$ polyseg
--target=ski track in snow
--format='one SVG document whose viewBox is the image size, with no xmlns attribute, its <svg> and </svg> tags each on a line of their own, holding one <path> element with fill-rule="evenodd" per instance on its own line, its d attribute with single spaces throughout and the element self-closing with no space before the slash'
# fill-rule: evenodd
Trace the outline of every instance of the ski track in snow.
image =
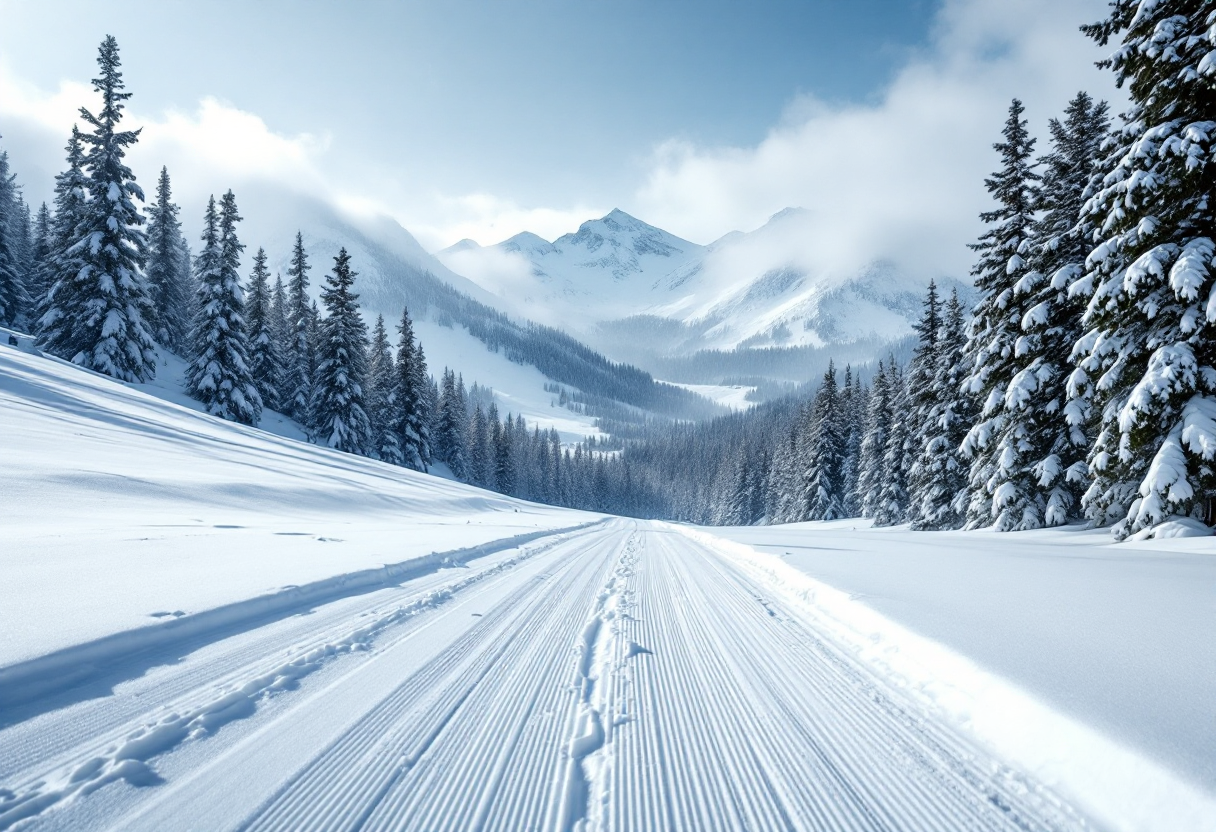
<svg viewBox="0 0 1216 832">
<path fill-rule="evenodd" d="M 219 642 L 100 697 L 0 730 L 0 829 L 479 830 L 829 829 L 842 830 L 1084 830 L 1096 827 L 1047 789 L 980 750 L 790 611 L 722 554 L 662 525 L 619 521 L 541 540 L 473 562 L 465 574 L 448 569 L 369 595 L 347 598 Z"/>
</svg>

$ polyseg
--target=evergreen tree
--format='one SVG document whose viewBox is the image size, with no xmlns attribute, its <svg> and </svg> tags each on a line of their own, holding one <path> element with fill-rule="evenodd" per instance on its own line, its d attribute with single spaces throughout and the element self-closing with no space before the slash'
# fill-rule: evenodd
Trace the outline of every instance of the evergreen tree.
<svg viewBox="0 0 1216 832">
<path fill-rule="evenodd" d="M 1005 141 L 993 144 L 1002 159 L 1002 168 L 984 182 L 997 203 L 997 209 L 981 213 L 981 220 L 990 226 L 972 247 L 980 256 L 972 271 L 980 295 L 969 328 L 967 350 L 969 391 L 982 402 L 979 419 L 967 435 L 963 452 L 971 460 L 968 524 L 973 527 L 992 525 L 1000 532 L 1035 527 L 1034 487 L 1030 479 L 1033 463 L 1025 418 L 1005 405 L 1011 382 L 1019 368 L 1016 359 L 1024 311 L 1015 302 L 1014 289 L 1030 269 L 1027 260 L 1031 255 L 1038 176 L 1033 169 L 1034 139 L 1029 136 L 1021 102 L 1014 98 L 1003 132 Z"/>
<path fill-rule="evenodd" d="M 886 385 L 888 410 L 885 418 L 888 425 L 883 453 L 883 466 L 884 478 L 880 484 L 874 515 L 874 525 L 879 526 L 895 525 L 906 521 L 908 504 L 907 482 L 908 462 L 908 422 L 904 414 L 908 413 L 908 394 L 904 376 L 891 356 L 888 363 Z"/>
<path fill-rule="evenodd" d="M 1072 369 L 1069 354 L 1081 335 L 1082 301 L 1069 296 L 1068 288 L 1082 273 L 1089 246 L 1077 227 L 1084 193 L 1092 178 L 1099 147 L 1108 132 L 1107 106 L 1081 92 L 1070 102 L 1063 122 L 1051 119 L 1052 151 L 1042 160 L 1045 168 L 1040 197 L 1041 218 L 1036 222 L 1029 270 L 1013 287 L 1011 306 L 1021 313 L 1022 336 L 1016 341 L 1011 367 L 1016 370 L 1007 387 L 1003 404 L 1011 422 L 1019 425 L 1023 465 L 1009 476 L 1025 499 L 1021 528 L 1061 525 L 1075 515 L 1086 475 L 1084 414 L 1075 408 L 1068 415 L 1065 382 Z"/>
<path fill-rule="evenodd" d="M 315 316 L 308 297 L 309 273 L 311 267 L 308 263 L 301 232 L 296 233 L 291 263 L 288 269 L 288 294 L 287 323 L 289 338 L 283 348 L 284 375 L 281 393 L 281 401 L 287 413 L 307 428 L 309 424 L 309 408 L 312 397 L 311 385 L 316 361 L 314 353 L 315 340 L 310 339 L 310 331 L 315 325 Z"/>
<path fill-rule="evenodd" d="M 368 363 L 367 406 L 372 438 L 371 450 L 375 457 L 390 464 L 401 465 L 403 461 L 400 438 L 400 404 L 398 400 L 398 378 L 382 316 L 377 316 L 370 347 Z"/>
<path fill-rule="evenodd" d="M 252 378 L 265 407 L 278 410 L 281 406 L 277 383 L 282 374 L 279 346 L 273 315 L 273 305 L 269 284 L 269 273 L 266 267 L 266 253 L 260 247 L 254 257 L 246 309 L 249 350 L 249 367 Z"/>
<path fill-rule="evenodd" d="M 191 338 L 193 358 L 186 372 L 186 393 L 204 404 L 208 413 L 238 423 L 256 425 L 261 419 L 262 401 L 250 371 L 249 346 L 244 317 L 244 300 L 239 275 L 240 252 L 243 248 L 236 235 L 235 226 L 240 219 L 232 190 L 224 195 L 217 213 L 214 197 L 210 198 L 204 220 L 203 248 L 196 261 L 198 288 L 195 319 Z"/>
<path fill-rule="evenodd" d="M 878 514 L 883 483 L 887 479 L 886 464 L 886 447 L 890 424 L 891 410 L 889 382 L 884 363 L 880 361 L 873 379 L 867 405 L 865 427 L 859 464 L 858 483 L 862 517 L 875 518 Z"/>
<path fill-rule="evenodd" d="M 833 520 L 843 516 L 842 494 L 843 490 L 843 467 L 846 441 L 834 366 L 831 361 L 817 393 L 811 410 L 810 432 L 802 488 L 803 518 L 810 520 Z"/>
<path fill-rule="evenodd" d="M 128 93 L 124 92 L 117 43 L 108 35 L 99 49 L 100 77 L 93 81 L 94 89 L 102 94 L 103 106 L 96 116 L 83 107 L 80 116 L 94 131 L 80 137 L 88 149 L 85 160 L 90 198 L 84 205 L 69 251 L 82 262 L 79 271 L 56 290 L 54 300 L 43 320 L 42 340 L 47 350 L 82 366 L 126 381 L 145 382 L 155 375 L 156 350 L 145 320 L 153 312 L 147 284 L 140 270 L 148 249 L 142 229 L 143 218 L 132 200 L 145 198 L 124 160 L 127 148 L 137 143 L 139 131 L 118 131 Z"/>
<path fill-rule="evenodd" d="M 470 419 L 466 436 L 467 443 L 466 458 L 468 462 L 469 482 L 483 488 L 491 488 L 491 477 L 493 469 L 493 462 L 488 425 L 485 414 L 478 402 Z"/>
<path fill-rule="evenodd" d="M 466 481 L 468 474 L 465 454 L 464 427 L 467 416 L 463 402 L 458 390 L 455 372 L 445 368 L 439 400 L 435 437 L 435 450 L 438 460 L 447 464 L 453 475 L 461 481 Z"/>
<path fill-rule="evenodd" d="M 1081 363 L 1069 383 L 1073 394 L 1093 408 L 1099 431 L 1087 457 L 1093 481 L 1083 500 L 1087 515 L 1098 524 L 1117 519 L 1116 536 L 1149 530 L 1172 516 L 1200 516 L 1216 487 L 1216 311 L 1210 301 L 1216 286 L 1212 262 L 1216 254 L 1216 165 L 1212 165 L 1216 100 L 1210 37 L 1213 22 L 1210 5 L 1196 0 L 1152 3 L 1113 0 L 1109 18 L 1083 29 L 1101 45 L 1121 37 L 1121 47 L 1101 65 L 1113 69 L 1118 85 L 1127 87 L 1131 102 L 1103 168 L 1108 171 L 1084 207 L 1085 217 L 1095 229 L 1086 272 L 1072 289 L 1087 298 L 1083 335 L 1075 347 Z"/>
<path fill-rule="evenodd" d="M 941 326 L 941 309 L 935 282 L 931 280 L 926 295 L 921 318 L 914 327 L 918 336 L 918 342 L 908 369 L 908 397 L 910 408 L 907 414 L 909 439 L 912 450 L 908 485 L 910 495 L 908 517 L 914 529 L 925 528 L 923 497 L 930 491 L 932 483 L 932 460 L 926 458 L 925 450 L 939 417 L 942 402 L 933 384 L 938 368 L 938 339 Z"/>
<path fill-rule="evenodd" d="M 146 274 L 153 303 L 154 316 L 151 322 L 156 338 L 162 345 L 180 353 L 186 345 L 191 324 L 191 304 L 190 293 L 193 288 L 188 271 L 183 272 L 183 263 L 181 255 L 182 238 L 178 206 L 171 201 L 171 185 L 167 168 L 162 167 L 157 187 L 156 198 L 148 211 L 148 253 Z"/>
<path fill-rule="evenodd" d="M 494 452 L 494 474 L 497 490 L 504 494 L 511 495 L 516 495 L 517 481 L 514 447 L 514 423 L 510 413 L 501 428 L 496 426 L 492 436 Z"/>
<path fill-rule="evenodd" d="M 286 350 L 290 343 L 288 319 L 287 315 L 288 307 L 287 297 L 281 274 L 277 274 L 271 297 L 270 312 L 269 316 L 271 333 L 276 345 L 276 351 L 279 357 L 279 374 L 275 380 L 275 388 L 280 391 L 280 408 L 283 408 L 283 393 L 286 374 Z"/>
<path fill-rule="evenodd" d="M 411 320 L 407 309 L 403 309 L 402 318 L 397 329 L 399 336 L 395 367 L 396 385 L 396 429 L 403 465 L 415 470 L 426 471 L 431 459 L 428 390 L 427 370 L 421 346 L 416 344 Z"/>
<path fill-rule="evenodd" d="M 66 149 L 68 168 L 56 177 L 53 216 L 49 241 L 49 251 L 42 277 L 42 286 L 34 303 L 40 341 L 47 350 L 54 352 L 46 337 L 47 332 L 54 329 L 64 308 L 75 307 L 71 294 L 81 288 L 77 278 L 84 263 L 75 247 L 75 232 L 83 219 L 88 197 L 87 177 L 84 171 L 84 155 L 80 131 L 75 125 Z M 67 331 L 61 337 L 72 335 Z"/>
<path fill-rule="evenodd" d="M 350 268 L 350 257 L 343 247 L 322 291 L 322 300 L 326 308 L 326 317 L 320 322 L 316 372 L 313 385 L 312 419 L 320 442 L 338 450 L 367 456 L 371 450 L 371 431 L 365 404 L 365 388 L 367 376 L 367 333 L 357 303 L 358 295 L 351 291 L 356 275 Z"/>
<path fill-rule="evenodd" d="M 974 398 L 962 390 L 965 373 L 966 316 L 956 290 L 944 306 L 937 342 L 937 362 L 931 385 L 936 405 L 934 416 L 925 433 L 919 464 L 917 487 L 910 496 L 917 507 L 913 528 L 923 530 L 957 529 L 963 526 L 966 518 L 968 469 L 961 457 L 961 446 L 975 415 Z"/>
<path fill-rule="evenodd" d="M 19 327 L 29 306 L 29 299 L 26 292 L 25 275 L 19 220 L 20 203 L 14 174 L 10 172 L 7 152 L 0 151 L 0 326 Z"/>
<path fill-rule="evenodd" d="M 27 315 L 27 322 L 31 328 L 37 329 L 40 316 L 38 312 L 50 287 L 50 282 L 52 273 L 53 221 L 50 210 L 45 202 L 40 205 L 34 222 L 33 241 L 33 260 L 30 278 L 27 282 L 26 292 L 29 303 L 26 309 Z"/>
</svg>

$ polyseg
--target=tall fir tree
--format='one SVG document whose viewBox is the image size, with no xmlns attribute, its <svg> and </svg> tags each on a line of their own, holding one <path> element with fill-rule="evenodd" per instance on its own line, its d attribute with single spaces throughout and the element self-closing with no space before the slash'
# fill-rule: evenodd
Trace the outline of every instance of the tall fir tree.
<svg viewBox="0 0 1216 832">
<path fill-rule="evenodd" d="M 53 201 L 54 209 L 49 240 L 49 252 L 38 297 L 34 299 L 36 326 L 43 346 L 53 352 L 45 337 L 46 332 L 54 328 L 63 307 L 69 305 L 69 296 L 78 286 L 76 279 L 83 263 L 79 254 L 74 248 L 76 227 L 82 222 L 88 198 L 87 176 L 84 171 L 84 158 L 83 145 L 78 127 L 73 126 L 71 137 L 66 148 L 67 169 L 56 176 Z"/>
<path fill-rule="evenodd" d="M 909 495 L 908 517 L 913 529 L 928 528 L 923 499 L 931 490 L 935 460 L 926 455 L 926 447 L 934 434 L 943 402 L 934 386 L 938 368 L 939 350 L 938 340 L 941 328 L 941 306 L 935 282 L 930 280 L 920 319 L 914 327 L 918 337 L 918 342 L 908 369 L 908 396 L 910 408 L 907 413 L 909 438 L 912 450 L 908 481 Z"/>
<path fill-rule="evenodd" d="M 476 402 L 466 432 L 468 471 L 469 482 L 483 488 L 492 488 L 493 459 L 488 422 L 480 402 Z"/>
<path fill-rule="evenodd" d="M 844 517 L 858 517 L 861 513 L 861 503 L 858 488 L 860 470 L 861 446 L 864 435 L 864 397 L 859 376 L 853 373 L 851 366 L 846 366 L 844 383 L 841 389 L 845 436 L 845 450 L 842 471 L 842 508 Z"/>
<path fill-rule="evenodd" d="M 888 526 L 903 523 L 907 519 L 908 501 L 907 478 L 909 466 L 908 454 L 909 446 L 909 422 L 904 416 L 909 410 L 908 392 L 903 373 L 892 356 L 888 361 L 886 384 L 888 409 L 886 415 L 887 428 L 883 452 L 883 479 L 880 484 L 873 516 L 875 526 Z"/>
<path fill-rule="evenodd" d="M 313 384 L 312 420 L 319 442 L 337 450 L 355 454 L 369 455 L 371 451 L 371 428 L 366 408 L 367 358 L 367 332 L 357 304 L 358 296 L 352 290 L 356 273 L 351 270 L 349 253 L 342 247 L 322 290 L 322 300 L 326 309 L 326 317 L 320 322 L 316 372 Z"/>
<path fill-rule="evenodd" d="M 415 470 L 426 471 L 431 460 L 428 393 L 429 385 L 424 357 L 420 345 L 416 344 L 412 323 L 407 309 L 403 309 L 401 322 L 397 326 L 399 338 L 394 370 L 396 378 L 396 429 L 403 465 Z"/>
<path fill-rule="evenodd" d="M 494 449 L 494 474 L 497 490 L 508 495 L 515 495 L 517 491 L 517 474 L 514 447 L 514 422 L 512 417 L 509 413 L 504 423 L 499 427 L 496 421 L 492 437 Z"/>
<path fill-rule="evenodd" d="M 288 269 L 288 296 L 287 317 L 288 341 L 283 345 L 282 356 L 284 367 L 281 400 L 287 413 L 307 428 L 309 420 L 309 409 L 312 398 L 311 382 L 316 360 L 314 353 L 314 340 L 310 338 L 310 330 L 316 325 L 308 293 L 310 268 L 301 233 L 297 231 L 290 265 Z"/>
<path fill-rule="evenodd" d="M 867 403 L 864 432 L 859 460 L 858 487 L 861 517 L 874 518 L 878 515 L 882 486 L 887 477 L 885 464 L 887 439 L 890 428 L 891 411 L 889 381 L 884 363 L 880 360 L 873 378 Z"/>
<path fill-rule="evenodd" d="M 275 380 L 276 390 L 280 391 L 279 409 L 285 409 L 283 401 L 283 394 L 286 371 L 286 346 L 290 343 L 287 313 L 288 306 L 287 297 L 281 274 L 276 274 L 275 283 L 271 294 L 270 317 L 270 324 L 271 332 L 276 344 L 276 350 L 280 360 L 279 373 Z"/>
<path fill-rule="evenodd" d="M 223 196 L 218 212 L 212 196 L 204 218 L 203 248 L 196 261 L 198 288 L 195 319 L 192 331 L 192 359 L 186 373 L 186 393 L 203 404 L 210 414 L 243 424 L 256 425 L 261 419 L 262 401 L 250 369 L 248 336 L 246 331 L 244 298 L 239 275 L 240 253 L 243 247 L 236 235 L 236 224 L 240 219 L 232 190 Z"/>
<path fill-rule="evenodd" d="M 458 385 L 455 372 L 445 368 L 443 375 L 434 438 L 436 459 L 447 464 L 455 478 L 466 482 L 468 473 L 466 460 L 464 431 L 467 413 Z"/>
<path fill-rule="evenodd" d="M 1011 421 L 1019 425 L 1024 448 L 1021 465 L 1009 478 L 1025 496 L 1021 528 L 1061 525 L 1077 514 L 1087 468 L 1084 459 L 1087 446 L 1085 416 L 1075 408 L 1067 408 L 1066 381 L 1073 368 L 1069 355 L 1081 334 L 1082 301 L 1068 295 L 1069 286 L 1082 274 L 1089 247 L 1078 226 L 1084 194 L 1092 180 L 1100 145 L 1109 132 L 1106 103 L 1097 104 L 1083 91 L 1070 102 L 1063 122 L 1053 118 L 1049 124 L 1053 148 L 1042 160 L 1044 168 L 1039 205 L 1041 216 L 1035 223 L 1029 269 L 1014 286 L 1010 306 L 1021 313 L 1022 334 L 1015 343 L 1012 368 L 1016 370 L 1007 387 L 1003 405 Z"/>
<path fill-rule="evenodd" d="M 1148 530 L 1175 516 L 1200 517 L 1216 490 L 1216 307 L 1210 300 L 1216 290 L 1216 203 L 1216 166 L 1213 162 L 1216 140 L 1216 64 L 1211 53 L 1212 6 L 1197 0 L 1150 3 L 1113 0 L 1108 18 L 1083 29 L 1102 46 L 1117 38 L 1122 44 L 1102 65 L 1113 70 L 1117 84 L 1126 88 L 1131 102 L 1102 167 L 1106 172 L 1082 211 L 1095 230 L 1086 272 L 1071 289 L 1088 301 L 1076 353 L 1081 361 L 1070 382 L 1071 393 L 1094 409 L 1098 432 L 1087 456 L 1092 480 L 1084 499 L 1086 514 L 1096 523 L 1114 522 L 1117 537 Z"/>
<path fill-rule="evenodd" d="M 40 206 L 34 221 L 33 253 L 34 259 L 31 275 L 26 290 L 29 305 L 27 309 L 27 323 L 31 329 L 37 330 L 38 326 L 39 310 L 49 289 L 52 272 L 53 250 L 53 219 L 49 208 L 44 201 Z"/>
<path fill-rule="evenodd" d="M 26 288 L 26 279 L 21 241 L 19 216 L 20 206 L 15 176 L 10 170 L 7 151 L 0 151 L 0 326 L 13 327 L 21 326 L 30 303 Z"/>
<path fill-rule="evenodd" d="M 175 352 L 183 352 L 187 344 L 192 318 L 192 306 L 191 291 L 194 287 L 181 257 L 182 237 L 178 206 L 172 202 L 171 183 L 167 168 L 163 166 L 157 185 L 156 197 L 148 210 L 148 252 L 146 273 L 155 314 L 152 323 L 156 338 L 162 345 Z"/>
<path fill-rule="evenodd" d="M 117 42 L 108 35 L 99 48 L 100 76 L 93 80 L 94 89 L 102 95 L 102 108 L 96 116 L 83 107 L 79 115 L 93 130 L 80 137 L 87 150 L 84 161 L 90 197 L 75 228 L 69 252 L 80 259 L 80 269 L 72 276 L 65 275 L 43 320 L 42 342 L 47 350 L 79 365 L 125 381 L 144 382 L 155 376 L 156 349 L 146 321 L 153 310 L 147 284 L 141 272 L 147 248 L 142 227 L 144 220 L 133 200 L 143 201 L 144 195 L 124 160 L 127 149 L 136 143 L 140 132 L 118 130 L 129 94 L 124 92 Z"/>
<path fill-rule="evenodd" d="M 924 435 L 916 487 L 910 497 L 917 507 L 912 528 L 922 530 L 941 530 L 962 528 L 966 521 L 968 468 L 961 456 L 961 447 L 975 416 L 974 398 L 962 389 L 965 375 L 966 314 L 955 290 L 944 305 L 937 342 L 936 365 L 931 385 L 936 405 L 934 416 Z"/>
<path fill-rule="evenodd" d="M 979 216 L 989 227 L 971 248 L 980 255 L 972 271 L 980 296 L 973 313 L 968 334 L 967 354 L 969 391 L 982 402 L 979 418 L 967 435 L 963 450 L 970 462 L 969 526 L 992 526 L 1001 532 L 1036 527 L 1035 490 L 1030 478 L 1033 464 L 1025 415 L 1009 409 L 1005 399 L 1018 368 L 1017 351 L 1024 311 L 1015 301 L 1014 289 L 1029 271 L 1038 188 L 1033 156 L 1035 141 L 1028 133 L 1022 102 L 1014 98 L 1003 131 L 1004 141 L 993 144 L 1002 161 L 1001 169 L 984 181 L 998 207 Z"/>
<path fill-rule="evenodd" d="M 264 406 L 276 410 L 282 408 L 277 384 L 282 374 L 278 335 L 273 316 L 273 303 L 269 282 L 269 272 L 266 266 L 267 257 L 263 248 L 259 248 L 253 259 L 253 267 L 250 277 L 245 316 L 248 335 L 250 372 Z"/>
<path fill-rule="evenodd" d="M 398 379 L 383 316 L 377 316 L 370 345 L 368 361 L 367 409 L 371 431 L 371 451 L 375 457 L 390 464 L 401 465 L 404 461 L 399 433 Z"/>
<path fill-rule="evenodd" d="M 810 412 L 809 431 L 804 465 L 801 500 L 802 505 L 801 520 L 834 520 L 843 516 L 843 479 L 846 436 L 834 364 L 830 363 L 814 399 Z"/>
</svg>

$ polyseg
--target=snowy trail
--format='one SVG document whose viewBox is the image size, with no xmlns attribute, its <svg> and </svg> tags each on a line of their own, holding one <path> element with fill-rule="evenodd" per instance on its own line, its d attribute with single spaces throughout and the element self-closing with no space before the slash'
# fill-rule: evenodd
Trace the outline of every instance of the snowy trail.
<svg viewBox="0 0 1216 832">
<path fill-rule="evenodd" d="M 973 746 L 771 598 L 724 555 L 660 525 L 617 521 L 538 541 L 372 594 L 348 598 L 213 644 L 98 698 L 0 730 L 0 829 L 464 830 L 593 829 L 1073 830 L 1094 828 L 1047 790 Z"/>
</svg>

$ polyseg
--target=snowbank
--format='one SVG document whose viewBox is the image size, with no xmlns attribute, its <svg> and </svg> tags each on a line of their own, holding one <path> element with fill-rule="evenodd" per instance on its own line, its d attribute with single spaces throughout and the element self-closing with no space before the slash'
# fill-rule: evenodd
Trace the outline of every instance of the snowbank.
<svg viewBox="0 0 1216 832">
<path fill-rule="evenodd" d="M 261 430 L 230 424 L 51 358 L 28 354 L 0 343 L 0 458 L 2 579 L 0 589 L 0 669 L 119 633 L 162 626 L 257 598 L 265 609 L 284 599 L 297 604 L 393 578 L 406 564 L 443 553 L 595 521 L 599 516 L 530 504 L 418 473 L 282 438 Z"/>
</svg>

